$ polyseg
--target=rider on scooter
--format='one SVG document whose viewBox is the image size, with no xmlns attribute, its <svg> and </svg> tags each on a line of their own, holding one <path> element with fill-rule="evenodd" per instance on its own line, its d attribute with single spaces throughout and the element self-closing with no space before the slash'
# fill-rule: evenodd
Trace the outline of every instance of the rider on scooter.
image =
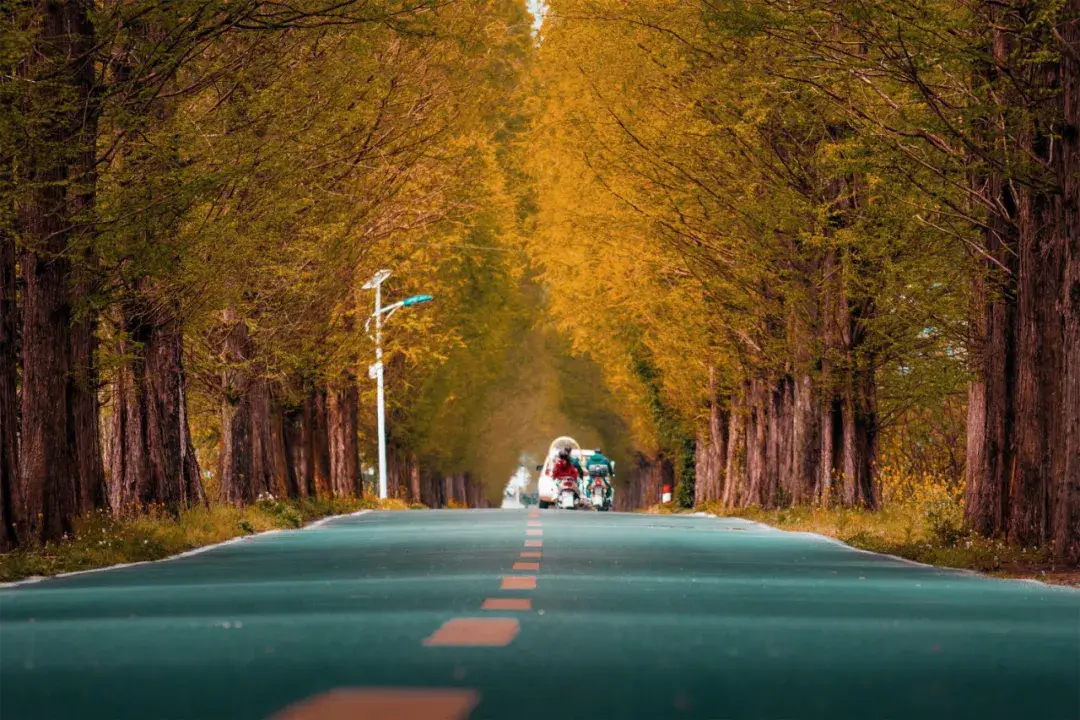
<svg viewBox="0 0 1080 720">
<path fill-rule="evenodd" d="M 584 472 L 577 458 L 572 456 L 570 448 L 566 447 L 560 449 L 555 462 L 552 468 L 551 475 L 555 480 L 560 480 L 566 478 L 570 478 L 580 482 L 584 475 Z"/>
<path fill-rule="evenodd" d="M 605 456 L 600 449 L 596 449 L 588 459 L 588 464 L 587 468 L 590 478 L 598 477 L 603 481 L 605 496 L 610 500 L 612 486 L 611 483 L 614 473 L 614 467 L 612 461 Z M 587 491 L 591 497 L 592 492 L 592 482 L 587 483 Z"/>
</svg>

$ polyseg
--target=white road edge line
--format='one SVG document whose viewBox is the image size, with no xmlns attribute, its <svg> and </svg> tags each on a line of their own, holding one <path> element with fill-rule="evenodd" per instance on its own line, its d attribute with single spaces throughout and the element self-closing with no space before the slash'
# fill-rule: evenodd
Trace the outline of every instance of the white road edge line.
<svg viewBox="0 0 1080 720">
<path fill-rule="evenodd" d="M 157 563 L 163 563 L 200 554 L 226 546 L 263 536 L 288 532 L 301 532 L 320 527 L 332 521 L 348 517 L 354 517 L 373 512 L 370 508 L 356 512 L 340 515 L 328 516 L 303 527 L 292 530 L 275 529 L 249 535 L 236 537 L 214 544 L 202 546 L 168 557 L 151 561 L 142 561 L 131 563 L 123 563 L 97 568 L 61 573 L 50 576 L 33 576 L 16 581 L 4 583 L 0 583 L 0 590 L 40 583 L 52 579 L 69 577 Z"/>
</svg>

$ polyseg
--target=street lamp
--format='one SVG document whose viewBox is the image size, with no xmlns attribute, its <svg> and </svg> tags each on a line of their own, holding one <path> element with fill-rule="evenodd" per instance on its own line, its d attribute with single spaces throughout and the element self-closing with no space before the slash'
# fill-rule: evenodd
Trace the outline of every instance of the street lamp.
<svg viewBox="0 0 1080 720">
<path fill-rule="evenodd" d="M 387 487 L 386 456 L 384 371 L 382 359 L 381 332 L 383 322 L 399 309 L 412 306 L 433 300 L 432 295 L 416 295 L 383 308 L 381 304 L 381 284 L 391 276 L 391 271 L 384 269 L 375 274 L 368 282 L 363 285 L 363 289 L 375 291 L 375 310 L 365 323 L 365 331 L 367 331 L 373 318 L 375 322 L 376 364 L 369 366 L 369 377 L 377 381 L 378 454 L 379 476 L 379 499 L 387 499 Z"/>
</svg>

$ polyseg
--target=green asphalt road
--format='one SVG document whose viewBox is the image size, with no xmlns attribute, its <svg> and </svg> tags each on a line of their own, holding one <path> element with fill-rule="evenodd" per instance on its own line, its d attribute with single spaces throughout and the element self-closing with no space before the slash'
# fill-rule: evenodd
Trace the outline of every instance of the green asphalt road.
<svg viewBox="0 0 1080 720">
<path fill-rule="evenodd" d="M 499 591 L 525 541 L 525 510 L 383 512 L 338 519 L 317 528 L 263 535 L 176 560 L 63 578 L 0 591 L 0 718 L 265 719 L 295 701 L 340 687 L 463 687 L 481 693 L 470 720 L 805 718 L 1018 718 L 1075 720 L 1080 717 L 1080 593 L 1022 582 L 990 580 L 859 552 L 817 536 L 781 532 L 739 520 L 550 510 L 542 513 L 543 553 L 536 591 Z M 506 647 L 425 647 L 423 640 L 452 617 L 518 617 L 521 633 Z M 532 597 L 532 612 L 480 611 L 484 598 Z"/>
</svg>

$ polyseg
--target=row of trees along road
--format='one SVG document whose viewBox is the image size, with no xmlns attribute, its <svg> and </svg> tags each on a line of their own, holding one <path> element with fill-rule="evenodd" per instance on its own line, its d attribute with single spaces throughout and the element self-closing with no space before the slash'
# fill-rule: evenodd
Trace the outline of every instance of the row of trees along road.
<svg viewBox="0 0 1080 720">
<path fill-rule="evenodd" d="M 409 416 L 412 404 L 450 398 L 462 388 L 443 378 L 448 357 L 466 358 L 492 344 L 471 314 L 477 295 L 520 281 L 513 254 L 490 253 L 477 262 L 468 247 L 505 245 L 514 232 L 513 202 L 503 187 L 498 155 L 506 139 L 507 104 L 532 42 L 524 4 L 510 0 L 280 1 L 31 0 L 4 4 L 0 26 L 0 549 L 60 539 L 79 514 L 100 508 L 127 515 L 154 506 L 173 512 L 209 499 L 248 504 L 263 492 L 299 496 L 360 493 L 360 444 L 373 438 L 359 404 L 373 402 L 362 383 L 372 348 L 363 327 L 372 298 L 359 287 L 380 266 L 397 268 L 385 290 L 401 295 L 438 288 L 440 301 L 428 311 L 397 315 L 387 340 L 393 416 L 394 491 L 434 503 L 485 501 L 477 481 L 452 457 L 423 462 L 437 439 Z M 479 307 L 497 319 L 500 307 Z"/>
<path fill-rule="evenodd" d="M 552 290 L 550 306 L 581 352 L 592 354 L 627 401 L 640 446 L 663 454 L 700 501 L 772 506 L 817 502 L 872 507 L 879 501 L 876 474 L 882 443 L 929 417 L 932 442 L 943 442 L 944 418 L 966 424 L 966 521 L 973 530 L 1026 544 L 1053 542 L 1059 556 L 1080 560 L 1080 8 L 1077 0 L 953 1 L 656 1 L 550 0 L 534 79 L 541 106 L 534 121 L 532 168 L 539 200 L 528 243 Z M 584 306 L 610 310 L 579 321 Z"/>
<path fill-rule="evenodd" d="M 298 497 L 361 492 L 360 456 L 370 456 L 368 297 L 359 287 L 380 266 L 398 270 L 386 289 L 395 296 L 435 290 L 439 300 L 427 310 L 396 315 L 387 338 L 393 492 L 431 504 L 496 497 L 519 454 L 572 426 L 590 432 L 623 462 L 621 505 L 648 505 L 673 481 L 682 504 L 876 506 L 883 453 L 945 458 L 950 473 L 965 475 L 965 522 L 975 531 L 1080 557 L 1080 29 L 1080 0 L 1017 0 L 1013 2 L 550 0 L 539 37 L 521 0 L 177 0 L 31 0 L 3 5 L 0 45 L 0 548 L 60 539 L 83 511 L 106 508 L 122 514 L 222 500 L 243 505 L 265 492 Z"/>
</svg>

